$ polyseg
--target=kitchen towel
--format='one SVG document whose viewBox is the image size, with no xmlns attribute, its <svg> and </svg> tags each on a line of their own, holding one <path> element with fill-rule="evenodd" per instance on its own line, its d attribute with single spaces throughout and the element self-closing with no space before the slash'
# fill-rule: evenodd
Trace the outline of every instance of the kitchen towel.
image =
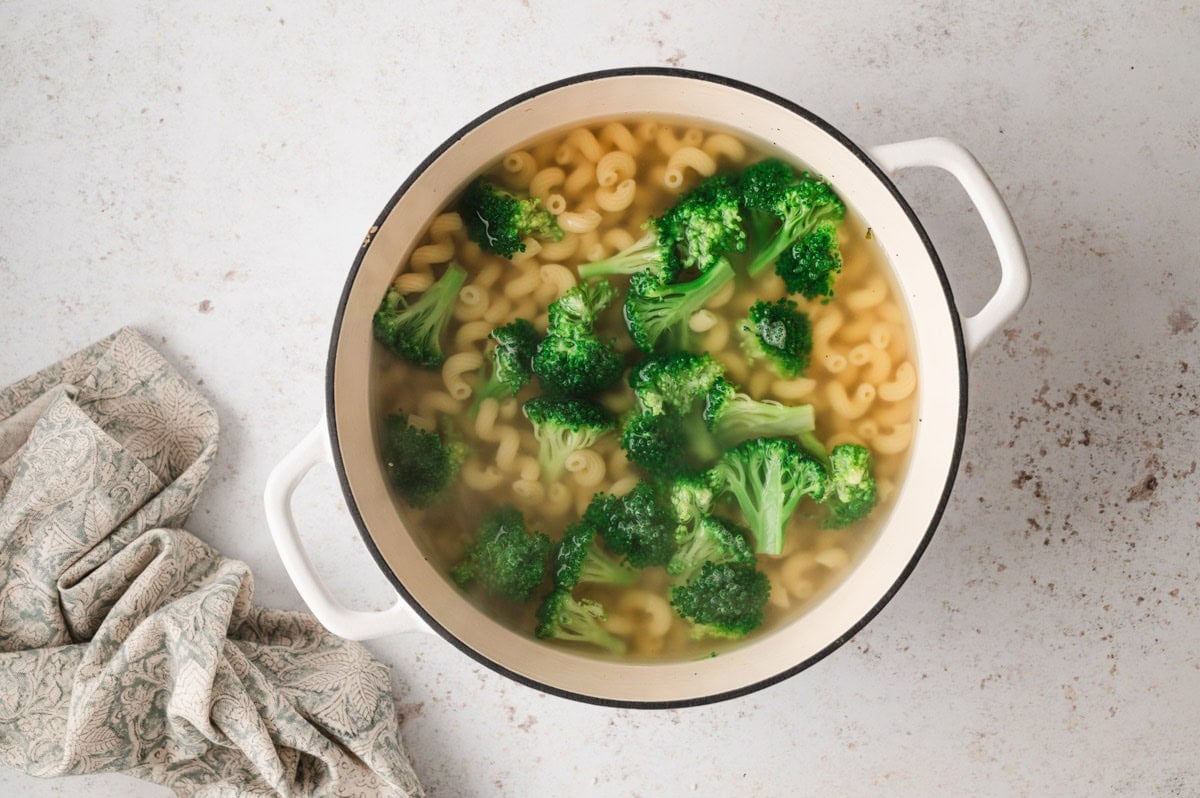
<svg viewBox="0 0 1200 798">
<path fill-rule="evenodd" d="M 402 746 L 387 670 L 361 646 L 330 635 L 310 615 L 253 607 L 251 574 L 244 563 L 226 558 L 183 529 L 216 454 L 218 424 L 213 408 L 135 330 L 127 329 L 0 391 L 0 761 L 34 775 L 49 776 L 117 771 L 162 784 L 186 795 L 258 795 L 418 796 L 423 793 Z"/>
</svg>

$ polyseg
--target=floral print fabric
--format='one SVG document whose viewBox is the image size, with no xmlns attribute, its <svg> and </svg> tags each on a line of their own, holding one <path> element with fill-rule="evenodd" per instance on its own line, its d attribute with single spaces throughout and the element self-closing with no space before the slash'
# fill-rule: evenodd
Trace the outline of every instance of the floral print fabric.
<svg viewBox="0 0 1200 798">
<path fill-rule="evenodd" d="M 332 636 L 305 614 L 256 608 L 251 604 L 252 576 L 243 563 L 223 557 L 183 528 L 214 461 L 218 427 L 214 410 L 136 332 L 126 329 L 0 392 L 0 762 L 42 777 L 116 770 L 159 783 L 187 795 L 260 795 L 417 796 L 423 794 L 401 744 L 387 670 L 359 645 Z"/>
</svg>

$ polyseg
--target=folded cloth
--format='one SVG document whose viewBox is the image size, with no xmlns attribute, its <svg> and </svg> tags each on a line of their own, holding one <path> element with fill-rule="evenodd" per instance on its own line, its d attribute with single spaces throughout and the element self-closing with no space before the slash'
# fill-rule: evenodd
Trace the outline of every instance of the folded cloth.
<svg viewBox="0 0 1200 798">
<path fill-rule="evenodd" d="M 225 558 L 182 528 L 215 459 L 218 424 L 212 406 L 133 330 L 126 329 L 0 392 L 0 761 L 38 777 L 116 771 L 160 783 L 186 795 L 352 795 L 417 796 L 423 794 L 401 743 L 387 669 L 359 645 L 331 636 L 309 615 L 253 607 L 251 574 L 243 563 Z"/>
</svg>

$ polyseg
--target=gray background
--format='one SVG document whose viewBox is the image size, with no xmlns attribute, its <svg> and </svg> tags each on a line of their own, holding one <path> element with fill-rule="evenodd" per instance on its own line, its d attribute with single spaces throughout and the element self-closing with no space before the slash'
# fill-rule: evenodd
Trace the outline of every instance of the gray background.
<svg viewBox="0 0 1200 798">
<path fill-rule="evenodd" d="M 435 636 L 401 636 L 369 645 L 392 669 L 415 768 L 433 795 L 762 795 L 791 794 L 1198 795 L 1196 720 L 1200 715 L 1200 581 L 1196 466 L 1200 121 L 1200 7 L 1178 3 L 947 3 L 457 3 L 419 9 L 398 3 L 35 3 L 0 1 L 0 385 L 20 377 L 128 323 L 140 328 L 215 401 L 222 419 L 222 454 L 191 530 L 254 568 L 261 604 L 300 607 L 267 536 L 259 495 L 268 470 L 320 417 L 328 330 L 343 280 L 363 234 L 396 187 L 426 153 L 474 115 L 520 91 L 580 71 L 634 64 L 669 64 L 727 74 L 796 100 L 865 145 L 939 134 L 960 141 L 979 157 L 1007 199 L 1028 247 L 1035 279 L 1029 304 L 972 362 L 969 426 L 961 473 L 938 535 L 899 596 L 845 647 L 800 676 L 742 699 L 686 711 L 609 710 L 549 697 L 490 673 Z M 898 182 L 928 227 L 964 310 L 976 310 L 995 288 L 999 272 L 979 218 L 949 176 L 907 171 Z M 332 472 L 318 472 L 302 487 L 299 511 L 310 548 L 336 593 L 357 607 L 384 607 L 391 594 L 346 515 Z M 0 794 L 159 795 L 161 790 L 114 775 L 42 782 L 0 769 Z"/>
</svg>

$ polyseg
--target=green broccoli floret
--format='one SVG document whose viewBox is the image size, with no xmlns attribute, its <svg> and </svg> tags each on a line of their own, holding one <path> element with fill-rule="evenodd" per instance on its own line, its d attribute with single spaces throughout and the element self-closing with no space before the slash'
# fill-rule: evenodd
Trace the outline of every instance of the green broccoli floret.
<svg viewBox="0 0 1200 798">
<path fill-rule="evenodd" d="M 684 585 L 673 586 L 671 590 L 671 604 L 681 616 L 691 621 L 693 637 L 741 638 L 761 625 L 771 586 L 766 576 L 757 570 L 752 563 L 734 562 L 705 562 L 697 575 Z"/>
<path fill-rule="evenodd" d="M 799 310 L 795 302 L 782 297 L 774 303 L 759 300 L 752 305 L 746 318 L 741 324 L 743 349 L 750 359 L 765 358 L 781 377 L 798 377 L 808 368 L 812 346 L 811 326 L 808 315 Z"/>
<path fill-rule="evenodd" d="M 585 278 L 615 274 L 641 274 L 656 284 L 672 283 L 682 270 L 693 269 L 704 273 L 718 265 L 728 253 L 745 249 L 745 233 L 742 228 L 738 192 L 723 175 L 708 179 L 692 190 L 680 196 L 676 203 L 660 217 L 649 219 L 645 225 L 646 234 L 634 244 L 610 258 L 581 266 L 578 273 Z"/>
<path fill-rule="evenodd" d="M 373 320 L 374 336 L 387 348 L 404 359 L 424 368 L 438 368 L 445 360 L 440 339 L 450 317 L 456 297 L 466 278 L 466 272 L 457 263 L 451 263 L 441 278 L 427 289 L 418 300 L 411 304 L 394 288 L 389 288 Z"/>
<path fill-rule="evenodd" d="M 473 411 L 477 410 L 480 402 L 487 398 L 515 396 L 532 377 L 532 361 L 541 338 L 530 322 L 524 319 L 517 319 L 508 324 L 497 328 L 490 333 L 489 338 L 494 344 L 491 357 L 491 375 L 477 388 Z"/>
<path fill-rule="evenodd" d="M 668 564 L 666 569 L 669 574 L 689 579 L 707 562 L 715 563 L 730 562 L 754 564 L 756 558 L 747 538 L 748 532 L 740 527 L 722 518 L 711 516 L 700 516 L 693 525 L 677 535 L 677 551 Z"/>
<path fill-rule="evenodd" d="M 523 412 L 533 425 L 535 436 L 540 443 L 539 460 L 543 480 L 553 480 L 560 476 L 567 458 L 575 451 L 591 446 L 604 434 L 616 428 L 616 418 L 603 408 L 589 402 L 578 400 L 538 397 L 529 400 L 523 404 Z"/>
<path fill-rule="evenodd" d="M 855 444 L 841 444 L 833 448 L 829 456 L 829 471 L 828 488 L 824 502 L 830 511 L 825 523 L 826 527 L 840 528 L 866 517 L 877 503 L 877 487 L 872 472 L 872 459 L 868 448 Z"/>
<path fill-rule="evenodd" d="M 618 379 L 624 367 L 623 358 L 610 343 L 602 341 L 594 332 L 594 324 L 600 313 L 611 301 L 615 293 L 606 280 L 575 286 L 549 306 L 549 328 L 545 338 L 538 347 L 532 361 L 532 368 L 546 394 L 557 397 L 590 398 L 600 393 Z"/>
<path fill-rule="evenodd" d="M 547 596 L 537 611 L 538 624 L 535 632 L 537 637 L 543 639 L 556 639 L 571 642 L 589 643 L 616 654 L 624 653 L 626 646 L 622 640 L 606 630 L 601 624 L 607 617 L 602 605 L 595 601 L 574 597 L 569 589 L 557 588 Z"/>
<path fill-rule="evenodd" d="M 555 587 L 571 589 L 578 583 L 594 583 L 627 586 L 637 580 L 637 573 L 605 550 L 597 534 L 597 528 L 593 523 L 579 522 L 567 526 L 558 548 L 552 571 Z"/>
<path fill-rule="evenodd" d="M 663 489 L 665 498 L 678 524 L 676 538 L 683 534 L 698 520 L 710 512 L 715 498 L 715 491 L 709 481 L 704 475 L 692 474 L 682 474 L 669 481 Z"/>
<path fill-rule="evenodd" d="M 678 351 L 650 357 L 630 370 L 629 382 L 643 411 L 657 413 L 669 411 L 686 412 L 700 399 L 704 397 L 715 381 L 723 375 L 724 367 L 710 355 Z"/>
<path fill-rule="evenodd" d="M 833 294 L 833 286 L 842 267 L 842 259 L 838 244 L 836 225 L 827 222 L 819 225 L 813 230 L 802 236 L 796 243 L 781 254 L 776 263 L 776 272 L 783 281 L 789 292 L 799 294 L 810 300 L 820 299 L 827 303 Z"/>
<path fill-rule="evenodd" d="M 629 275 L 644 271 L 652 274 L 656 280 L 667 282 L 675 279 L 681 267 L 679 258 L 676 252 L 677 232 L 672 219 L 650 217 L 643 226 L 645 234 L 630 246 L 606 259 L 580 265 L 578 269 L 581 278 L 586 279 L 603 276 L 621 274 Z"/>
<path fill-rule="evenodd" d="M 527 601 L 543 581 L 552 544 L 545 534 L 527 532 L 524 520 L 520 512 L 513 507 L 501 507 L 486 515 L 481 522 L 474 541 L 468 548 L 462 561 L 451 570 L 451 576 L 463 588 L 477 583 L 489 594 L 515 602 Z"/>
<path fill-rule="evenodd" d="M 742 252 L 745 248 L 746 236 L 742 226 L 739 194 L 727 177 L 718 175 L 707 179 L 680 198 L 664 217 L 675 229 L 677 252 L 681 268 L 706 272 L 715 267 L 731 252 Z"/>
<path fill-rule="evenodd" d="M 585 511 L 583 521 L 594 526 L 601 532 L 609 550 L 618 555 L 635 568 L 664 565 L 671 559 L 675 550 L 674 538 L 676 523 L 670 511 L 660 500 L 652 485 L 641 481 L 631 492 L 621 497 L 598 493 Z"/>
<path fill-rule="evenodd" d="M 689 437 L 682 418 L 675 413 L 634 413 L 625 419 L 622 429 L 622 445 L 629 461 L 638 465 L 657 478 L 667 478 L 692 470 L 689 455 Z"/>
<path fill-rule="evenodd" d="M 820 463 L 805 452 L 795 441 L 778 438 L 758 438 L 748 440 L 725 452 L 711 472 L 714 483 L 734 497 L 755 539 L 757 554 L 778 555 L 782 553 L 787 522 L 801 499 L 808 496 L 820 502 L 825 497 L 827 477 Z"/>
<path fill-rule="evenodd" d="M 457 475 L 466 452 L 462 443 L 445 441 L 439 434 L 410 426 L 404 413 L 389 415 L 385 422 L 385 436 L 382 449 L 385 469 L 394 490 L 408 504 L 417 508 L 429 507 L 441 500 L 449 484 Z"/>
<path fill-rule="evenodd" d="M 644 272 L 636 274 L 631 279 L 624 308 L 626 325 L 635 344 L 645 352 L 653 351 L 660 338 L 665 335 L 672 348 L 680 349 L 687 339 L 687 325 L 689 318 L 722 289 L 735 274 L 728 260 L 722 260 L 687 283 L 663 283 Z"/>
<path fill-rule="evenodd" d="M 740 176 L 738 186 L 744 206 L 752 210 L 767 210 L 772 208 L 777 199 L 785 188 L 796 181 L 796 174 L 791 166 L 777 158 L 767 158 L 744 169 Z"/>
<path fill-rule="evenodd" d="M 703 415 L 707 427 L 723 449 L 752 438 L 775 437 L 800 437 L 812 432 L 815 428 L 814 408 L 810 405 L 787 406 L 771 400 L 756 400 L 737 390 L 736 386 L 721 377 L 713 385 L 707 394 Z"/>
<path fill-rule="evenodd" d="M 558 241 L 565 235 L 552 214 L 540 206 L 540 199 L 521 197 L 500 188 L 482 177 L 470 184 L 463 194 L 460 203 L 460 212 L 465 224 L 469 238 L 484 249 L 508 258 L 518 251 L 524 252 L 526 248 L 522 239 L 528 235 L 540 240 Z"/>
<path fill-rule="evenodd" d="M 760 164 L 747 170 L 758 169 L 749 180 L 744 174 L 741 186 L 742 200 L 748 208 L 771 215 L 780 222 L 779 228 L 755 254 L 747 269 L 749 275 L 753 277 L 775 262 L 784 251 L 790 248 L 806 234 L 826 222 L 840 222 L 845 213 L 845 206 L 826 182 L 807 173 L 797 178 L 793 172 L 791 180 L 785 181 L 783 171 L 777 163 L 767 167 Z"/>
</svg>

